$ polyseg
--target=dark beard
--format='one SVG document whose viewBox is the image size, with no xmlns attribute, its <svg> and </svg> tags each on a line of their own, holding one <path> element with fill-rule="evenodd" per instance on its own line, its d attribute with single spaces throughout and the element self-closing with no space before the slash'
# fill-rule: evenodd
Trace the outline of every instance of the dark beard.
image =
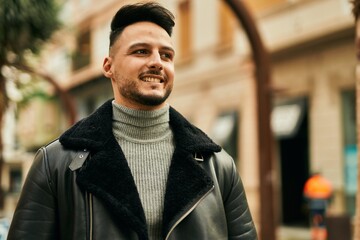
<svg viewBox="0 0 360 240">
<path fill-rule="evenodd" d="M 165 102 L 166 100 L 169 96 L 171 92 L 171 90 L 169 91 L 167 91 L 165 95 L 162 97 L 145 96 L 140 94 L 135 93 L 131 94 L 130 98 L 137 102 L 143 105 L 148 106 L 157 106 Z"/>
<path fill-rule="evenodd" d="M 161 104 L 164 103 L 169 96 L 172 91 L 172 87 L 166 90 L 166 94 L 162 97 L 155 96 L 145 96 L 140 93 L 137 90 L 133 91 L 133 89 L 137 89 L 136 88 L 135 84 L 131 84 L 125 88 L 120 88 L 118 89 L 121 94 L 122 95 L 131 100 L 145 106 L 156 106 Z"/>
</svg>

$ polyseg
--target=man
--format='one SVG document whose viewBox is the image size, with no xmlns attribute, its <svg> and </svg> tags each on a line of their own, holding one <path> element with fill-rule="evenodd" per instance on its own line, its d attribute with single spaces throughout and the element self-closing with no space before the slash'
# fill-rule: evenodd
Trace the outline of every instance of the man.
<svg viewBox="0 0 360 240">
<path fill-rule="evenodd" d="M 103 65 L 104 75 L 111 80 L 115 99 L 107 102 L 91 115 L 80 121 L 64 133 L 59 139 L 40 149 L 29 172 L 11 225 L 8 239 L 64 240 L 75 239 L 179 239 L 183 240 L 258 239 L 248 206 L 242 183 L 238 174 L 232 158 L 202 132 L 191 124 L 165 102 L 172 90 L 174 78 L 174 57 L 175 53 L 170 36 L 174 25 L 173 15 L 166 9 L 156 3 L 144 3 L 124 6 L 116 13 L 111 24 L 109 56 L 105 58 Z"/>
</svg>

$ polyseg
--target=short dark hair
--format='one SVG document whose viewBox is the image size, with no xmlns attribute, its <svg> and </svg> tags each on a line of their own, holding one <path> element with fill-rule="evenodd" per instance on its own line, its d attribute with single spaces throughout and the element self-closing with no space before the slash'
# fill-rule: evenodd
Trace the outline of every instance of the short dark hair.
<svg viewBox="0 0 360 240">
<path fill-rule="evenodd" d="M 147 2 L 145 3 L 141 3 L 125 5 L 119 9 L 117 13 L 114 16 L 111 23 L 110 42 L 110 48 L 114 43 L 115 41 L 126 27 L 132 24 L 137 22 L 146 21 L 154 23 L 161 27 L 171 36 L 173 28 L 175 24 L 174 19 L 174 15 L 170 11 L 159 4 L 155 2 Z"/>
</svg>

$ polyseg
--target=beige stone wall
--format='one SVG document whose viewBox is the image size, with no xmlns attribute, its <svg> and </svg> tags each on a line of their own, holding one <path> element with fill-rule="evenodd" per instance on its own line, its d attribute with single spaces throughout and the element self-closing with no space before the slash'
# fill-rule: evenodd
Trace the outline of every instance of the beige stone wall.
<svg viewBox="0 0 360 240">
<path fill-rule="evenodd" d="M 343 129 L 341 99 L 341 92 L 346 89 L 354 89 L 355 85 L 355 57 L 352 34 L 343 37 L 337 40 L 330 40 L 320 45 L 316 45 L 301 52 L 297 51 L 296 53 L 289 52 L 288 57 L 282 57 L 274 62 L 274 73 L 273 80 L 275 88 L 283 89 L 277 95 L 278 98 L 290 98 L 300 96 L 307 96 L 309 100 L 309 111 L 310 163 L 310 171 L 314 172 L 319 171 L 334 184 L 335 192 L 335 197 L 332 206 L 332 211 L 336 213 L 343 213 L 345 210 L 343 190 L 344 186 Z"/>
</svg>

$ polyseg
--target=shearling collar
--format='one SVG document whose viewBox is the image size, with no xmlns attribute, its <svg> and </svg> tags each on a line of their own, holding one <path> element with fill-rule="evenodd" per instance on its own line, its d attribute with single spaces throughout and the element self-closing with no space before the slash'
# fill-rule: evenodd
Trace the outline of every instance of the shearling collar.
<svg viewBox="0 0 360 240">
<path fill-rule="evenodd" d="M 81 189 L 92 193 L 106 204 L 120 224 L 126 224 L 138 233 L 139 239 L 148 239 L 145 216 L 137 190 L 125 157 L 112 132 L 112 100 L 109 100 L 90 116 L 77 123 L 59 138 L 64 147 L 75 150 L 88 149 L 91 156 L 77 174 L 77 183 Z M 163 235 L 165 236 L 173 225 L 182 215 L 186 211 L 207 192 L 213 187 L 213 181 L 193 158 L 194 153 L 199 153 L 205 156 L 222 149 L 199 129 L 191 124 L 174 109 L 170 107 L 170 125 L 173 131 L 176 146 L 170 167 L 164 204 L 163 225 Z"/>
<path fill-rule="evenodd" d="M 96 111 L 88 117 L 80 121 L 64 133 L 60 138 L 60 142 L 65 146 L 72 149 L 87 149 L 91 151 L 98 151 L 104 148 L 108 141 L 111 141 L 114 137 L 112 133 L 112 108 L 111 99 L 105 103 Z M 170 106 L 170 124 L 175 136 L 176 145 L 187 151 L 194 152 L 216 152 L 220 151 L 220 147 L 211 140 L 207 135 L 187 121 L 183 116 Z"/>
</svg>

